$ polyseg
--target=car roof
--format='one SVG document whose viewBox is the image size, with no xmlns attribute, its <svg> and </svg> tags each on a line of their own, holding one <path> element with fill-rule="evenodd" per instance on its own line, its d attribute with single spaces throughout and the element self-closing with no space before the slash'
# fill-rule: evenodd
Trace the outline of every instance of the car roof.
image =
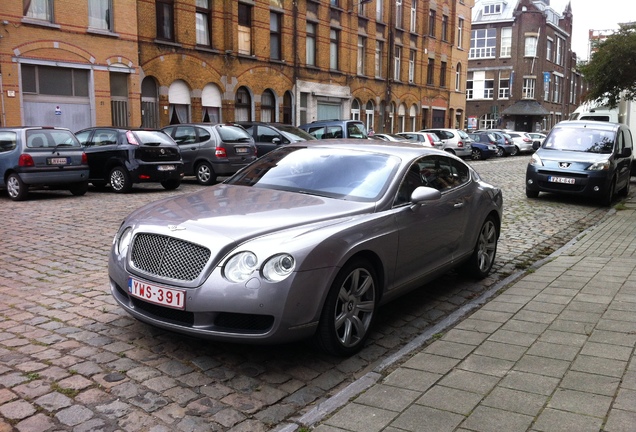
<svg viewBox="0 0 636 432">
<path fill-rule="evenodd" d="M 568 121 L 562 121 L 556 124 L 553 128 L 593 128 L 597 130 L 603 130 L 612 131 L 620 128 L 621 124 L 603 121 L 585 120 L 580 120 L 572 121 L 566 120 Z"/>
<path fill-rule="evenodd" d="M 301 143 L 289 144 L 284 147 L 294 146 L 299 147 L 317 147 L 337 149 L 357 150 L 362 151 L 380 153 L 390 155 L 394 155 L 407 160 L 413 159 L 419 156 L 430 155 L 442 155 L 462 160 L 447 152 L 431 147 L 425 147 L 420 144 L 408 142 L 396 141 L 392 141 L 349 139 L 338 139 L 336 140 L 324 140 L 306 141 Z"/>
</svg>

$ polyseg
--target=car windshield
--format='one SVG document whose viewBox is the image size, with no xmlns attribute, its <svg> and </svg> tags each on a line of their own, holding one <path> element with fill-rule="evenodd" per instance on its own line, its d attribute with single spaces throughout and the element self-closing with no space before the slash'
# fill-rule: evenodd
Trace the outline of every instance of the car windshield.
<svg viewBox="0 0 636 432">
<path fill-rule="evenodd" d="M 223 183 L 228 184 L 282 190 L 353 201 L 374 201 L 384 194 L 400 165 L 400 158 L 390 155 L 342 149 L 307 147 L 287 146 L 268 153 Z"/>
<path fill-rule="evenodd" d="M 166 144 L 170 144 L 174 145 L 174 141 L 165 133 L 161 131 L 138 130 L 134 132 L 138 141 L 143 144 L 152 144 L 157 145 Z"/>
<path fill-rule="evenodd" d="M 222 141 L 227 143 L 240 142 L 247 143 L 251 141 L 251 137 L 246 130 L 239 126 L 229 125 L 218 125 L 217 129 Z"/>
<path fill-rule="evenodd" d="M 612 131 L 598 130 L 587 128 L 576 129 L 572 128 L 558 128 L 553 130 L 548 139 L 544 140 L 543 148 L 547 149 L 607 154 L 611 153 L 614 147 L 614 134 Z"/>
</svg>

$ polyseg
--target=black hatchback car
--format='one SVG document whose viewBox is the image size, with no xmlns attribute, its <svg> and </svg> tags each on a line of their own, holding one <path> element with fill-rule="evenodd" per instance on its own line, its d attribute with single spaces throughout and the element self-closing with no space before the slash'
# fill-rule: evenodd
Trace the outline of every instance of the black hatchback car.
<svg viewBox="0 0 636 432">
<path fill-rule="evenodd" d="M 547 192 L 585 196 L 595 198 L 605 205 L 611 205 L 616 192 L 624 196 L 629 193 L 632 161 L 633 143 L 631 131 L 626 125 L 614 123 L 594 121 L 563 121 L 554 126 L 539 149 L 533 154 L 526 171 L 526 195 L 530 198 L 537 198 L 540 192 Z"/>
<path fill-rule="evenodd" d="M 269 152 L 283 145 L 311 140 L 316 140 L 316 138 L 300 128 L 291 125 L 280 123 L 270 123 L 251 121 L 237 122 L 242 127 L 253 137 L 258 151 L 257 155 L 260 157 Z"/>
<path fill-rule="evenodd" d="M 109 183 L 114 192 L 129 193 L 134 183 L 159 182 L 168 191 L 179 187 L 183 177 L 183 164 L 179 148 L 169 135 L 159 130 L 135 129 L 108 127 L 92 127 L 80 131 L 75 134 L 84 147 L 88 160 L 88 164 L 90 169 L 89 180 L 96 188 L 103 188 Z"/>
</svg>

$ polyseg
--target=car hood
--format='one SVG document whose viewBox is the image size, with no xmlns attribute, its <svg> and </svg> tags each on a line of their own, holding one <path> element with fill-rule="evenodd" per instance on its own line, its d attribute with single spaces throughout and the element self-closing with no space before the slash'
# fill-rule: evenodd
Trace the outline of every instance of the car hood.
<svg viewBox="0 0 636 432">
<path fill-rule="evenodd" d="M 538 155 L 545 164 L 546 161 L 559 162 L 588 163 L 592 163 L 607 160 L 612 154 L 605 154 L 585 152 L 561 150 L 551 150 L 541 149 L 537 152 Z"/>
<path fill-rule="evenodd" d="M 220 184 L 197 192 L 163 200 L 144 206 L 130 215 L 128 221 L 140 227 L 151 227 L 155 230 L 184 231 L 175 235 L 194 242 L 201 242 L 201 235 L 206 236 L 206 243 L 213 238 L 222 243 L 230 242 L 236 244 L 255 237 L 303 225 L 311 225 L 311 229 L 316 229 L 318 225 L 329 225 L 343 221 L 354 215 L 373 212 L 376 203 L 347 201 L 292 192 L 253 187 Z"/>
</svg>

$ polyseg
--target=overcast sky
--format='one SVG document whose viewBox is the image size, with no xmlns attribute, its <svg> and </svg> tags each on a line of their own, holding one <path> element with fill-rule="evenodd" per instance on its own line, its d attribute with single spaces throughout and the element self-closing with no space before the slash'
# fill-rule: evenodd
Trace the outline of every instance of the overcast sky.
<svg viewBox="0 0 636 432">
<path fill-rule="evenodd" d="M 580 59 L 587 59 L 588 55 L 588 30 L 607 30 L 618 29 L 618 23 L 636 22 L 636 2 L 633 0 L 550 0 L 550 5 L 554 10 L 560 14 L 564 11 L 567 4 L 571 3 L 573 15 L 573 24 L 572 49 Z"/>
</svg>

